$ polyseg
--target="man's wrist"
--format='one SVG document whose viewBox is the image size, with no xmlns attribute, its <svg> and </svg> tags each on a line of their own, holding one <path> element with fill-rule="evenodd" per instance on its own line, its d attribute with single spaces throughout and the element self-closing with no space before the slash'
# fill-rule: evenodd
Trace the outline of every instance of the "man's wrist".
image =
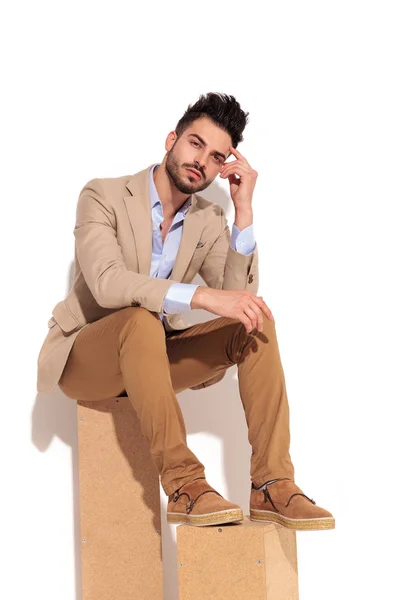
<svg viewBox="0 0 400 600">
<path fill-rule="evenodd" d="M 253 210 L 251 209 L 247 209 L 245 210 L 236 210 L 235 213 L 235 217 L 234 224 L 238 229 L 242 230 L 254 223 L 253 222 Z"/>
<path fill-rule="evenodd" d="M 203 308 L 204 299 L 209 292 L 209 288 L 204 286 L 198 286 L 196 290 L 195 291 L 190 304 L 191 308 L 191 309 L 202 308 Z"/>
</svg>

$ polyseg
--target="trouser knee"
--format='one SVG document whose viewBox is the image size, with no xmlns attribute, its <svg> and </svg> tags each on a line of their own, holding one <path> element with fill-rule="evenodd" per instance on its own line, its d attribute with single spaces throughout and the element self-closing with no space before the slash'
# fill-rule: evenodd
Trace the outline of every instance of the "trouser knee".
<svg viewBox="0 0 400 600">
<path fill-rule="evenodd" d="M 255 328 L 252 332 L 248 333 L 243 323 L 238 322 L 233 333 L 232 342 L 233 346 L 232 348 L 233 354 L 236 358 L 235 363 L 248 356 L 251 351 L 257 352 L 261 343 L 261 348 L 265 343 L 275 342 L 276 338 L 275 322 L 270 319 L 263 313 L 263 326 L 261 331 Z"/>
</svg>

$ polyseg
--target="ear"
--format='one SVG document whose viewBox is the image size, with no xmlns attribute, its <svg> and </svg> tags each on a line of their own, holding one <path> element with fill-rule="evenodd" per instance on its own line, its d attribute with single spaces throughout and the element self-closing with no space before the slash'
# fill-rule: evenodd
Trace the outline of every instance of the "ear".
<svg viewBox="0 0 400 600">
<path fill-rule="evenodd" d="M 177 138 L 177 135 L 175 131 L 172 131 L 168 133 L 165 144 L 165 149 L 168 151 L 170 151 L 174 144 Z"/>
</svg>

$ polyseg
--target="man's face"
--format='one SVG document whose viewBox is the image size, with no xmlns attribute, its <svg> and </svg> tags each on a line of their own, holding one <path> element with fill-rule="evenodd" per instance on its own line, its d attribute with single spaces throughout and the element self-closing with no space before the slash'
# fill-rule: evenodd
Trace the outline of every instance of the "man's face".
<svg viewBox="0 0 400 600">
<path fill-rule="evenodd" d="M 178 140 L 174 131 L 169 133 L 166 143 L 167 154 L 166 163 L 166 169 L 174 184 L 179 191 L 186 194 L 190 194 L 202 191 L 208 187 L 219 173 L 221 167 L 229 155 L 229 148 L 232 143 L 231 136 L 207 118 L 202 117 L 190 124 Z"/>
</svg>

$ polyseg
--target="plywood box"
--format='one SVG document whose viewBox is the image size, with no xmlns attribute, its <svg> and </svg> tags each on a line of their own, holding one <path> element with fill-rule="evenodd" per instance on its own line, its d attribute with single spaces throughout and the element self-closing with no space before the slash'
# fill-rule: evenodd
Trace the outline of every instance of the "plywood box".
<svg viewBox="0 0 400 600">
<path fill-rule="evenodd" d="M 148 443 L 141 432 L 139 420 L 128 398 L 123 397 L 97 402 L 78 402 L 79 476 L 82 582 L 82 600 L 162 600 L 163 593 L 160 500 L 159 476 L 150 455 Z"/>
<path fill-rule="evenodd" d="M 179 600 L 298 600 L 298 578 L 296 532 L 275 524 L 252 522 L 246 514 L 242 522 L 216 526 L 199 527 L 187 525 L 178 525 L 177 532 Z"/>
</svg>

